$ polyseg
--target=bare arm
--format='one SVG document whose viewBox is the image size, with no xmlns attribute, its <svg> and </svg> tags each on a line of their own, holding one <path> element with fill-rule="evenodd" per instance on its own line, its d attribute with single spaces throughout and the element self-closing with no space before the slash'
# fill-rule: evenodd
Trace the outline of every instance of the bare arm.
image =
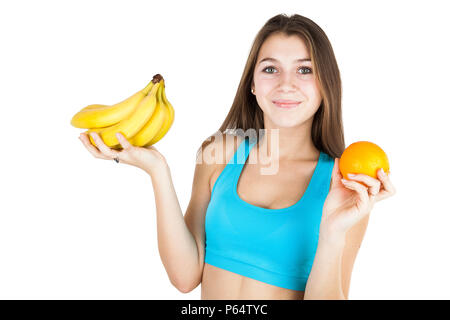
<svg viewBox="0 0 450 320">
<path fill-rule="evenodd" d="M 158 246 L 161 259 L 172 283 L 182 292 L 187 293 L 196 288 L 201 282 L 204 264 L 205 234 L 205 217 L 211 195 L 210 180 L 215 168 L 216 158 L 216 148 L 225 148 L 223 155 L 227 159 L 217 159 L 225 162 L 236 148 L 237 141 L 235 137 L 224 144 L 222 139 L 201 147 L 201 153 L 197 156 L 192 188 L 191 198 L 184 217 L 182 213 L 172 182 L 169 169 L 166 164 L 159 170 L 149 170 L 148 172 L 152 178 L 157 212 L 157 224 Z M 227 144 L 232 147 L 226 148 Z"/>
<path fill-rule="evenodd" d="M 348 299 L 349 290 L 351 275 L 354 263 L 368 224 L 369 215 L 348 231 L 344 239 L 334 239 L 320 238 L 316 253 L 315 259 L 310 273 L 305 291 L 304 299 L 315 299 L 319 300 L 324 299 Z"/>
<path fill-rule="evenodd" d="M 216 164 L 226 164 L 234 153 L 240 140 L 236 137 L 228 136 L 228 140 L 226 134 L 222 134 L 221 139 L 215 140 L 209 144 L 201 147 L 201 153 L 196 160 L 196 166 L 192 188 L 192 196 L 184 217 L 187 226 L 194 238 L 197 245 L 198 263 L 198 267 L 199 271 L 194 276 L 190 278 L 191 282 L 187 286 L 188 291 L 195 289 L 201 282 L 203 273 L 205 250 L 205 217 L 211 196 L 211 179 L 216 168 Z M 222 153 L 220 153 L 219 149 L 222 149 Z"/>
<path fill-rule="evenodd" d="M 186 292 L 188 284 L 191 278 L 196 277 L 199 271 L 197 247 L 195 240 L 193 236 L 185 224 L 183 214 L 176 194 L 174 188 L 169 167 L 165 165 L 158 170 L 150 173 L 153 187 L 156 207 L 157 229 L 158 248 L 161 259 L 171 282 L 176 288 L 182 292 Z"/>
<path fill-rule="evenodd" d="M 203 267 L 204 251 L 204 218 L 206 209 L 210 199 L 209 186 L 209 180 L 212 168 L 206 164 L 196 164 L 191 199 L 185 215 L 183 215 L 173 184 L 169 168 L 166 163 L 158 170 L 149 171 L 153 186 L 156 206 L 158 247 L 161 259 L 172 284 L 179 290 L 185 293 L 190 291 L 200 283 Z"/>
<path fill-rule="evenodd" d="M 308 300 L 312 299 L 316 300 L 331 299 L 344 299 L 344 295 L 342 289 L 341 270 L 342 260 L 342 256 L 344 249 L 344 243 L 340 241 L 332 241 L 322 238 L 319 241 L 314 261 L 307 283 L 305 290 L 304 299 Z"/>
<path fill-rule="evenodd" d="M 319 241 L 315 257 L 305 290 L 304 299 L 348 299 L 348 294 L 352 269 L 359 248 L 366 230 L 371 210 L 377 201 L 382 200 L 395 194 L 395 190 L 389 178 L 380 168 L 377 172 L 378 179 L 362 174 L 350 177 L 351 180 L 343 180 L 339 168 L 339 159 L 335 157 L 330 189 L 324 204 L 319 234 Z"/>
</svg>

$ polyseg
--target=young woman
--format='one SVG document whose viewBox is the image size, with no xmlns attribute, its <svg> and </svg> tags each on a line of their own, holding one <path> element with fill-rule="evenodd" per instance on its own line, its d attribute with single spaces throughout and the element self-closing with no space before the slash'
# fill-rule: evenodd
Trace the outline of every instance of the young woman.
<svg viewBox="0 0 450 320">
<path fill-rule="evenodd" d="M 204 141 L 199 149 L 190 202 L 184 217 L 175 193 L 169 168 L 164 157 L 155 147 L 141 148 L 132 146 L 123 135 L 117 134 L 123 150 L 119 151 L 108 148 L 95 132 L 91 134 L 98 147 L 94 147 L 84 133 L 80 137 L 84 145 L 96 158 L 111 159 L 118 158 L 120 162 L 141 168 L 151 176 L 156 204 L 158 245 L 161 258 L 172 284 L 183 293 L 190 292 L 201 283 L 201 299 L 347 299 L 353 265 L 367 226 L 370 212 L 375 202 L 393 195 L 395 190 L 388 176 L 379 171 L 377 179 L 359 174 L 347 181 L 341 181 L 338 162 L 345 147 L 341 115 L 341 84 L 339 72 L 331 44 L 322 29 L 311 20 L 299 15 L 278 15 L 267 21 L 254 40 L 234 102 L 218 133 Z M 263 135 L 246 136 L 246 132 L 258 132 L 263 129 Z M 261 174 L 268 165 L 272 168 L 271 173 Z M 266 159 L 262 161 L 258 154 L 266 154 Z"/>
</svg>

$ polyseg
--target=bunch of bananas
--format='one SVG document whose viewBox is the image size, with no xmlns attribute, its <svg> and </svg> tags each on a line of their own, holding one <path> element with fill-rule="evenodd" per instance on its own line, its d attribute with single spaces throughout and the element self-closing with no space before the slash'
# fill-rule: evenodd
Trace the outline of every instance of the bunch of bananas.
<svg viewBox="0 0 450 320">
<path fill-rule="evenodd" d="M 174 109 L 167 99 L 165 93 L 164 79 L 160 74 L 156 74 L 148 85 L 143 89 L 137 92 L 130 97 L 116 104 L 112 105 L 93 104 L 87 106 L 74 115 L 71 120 L 71 125 L 77 128 L 87 128 L 86 133 L 97 132 L 108 147 L 115 149 L 123 149 L 116 136 L 117 131 L 122 133 L 132 145 L 142 147 L 153 145 L 163 137 L 169 131 L 174 119 Z M 95 146 L 95 142 L 89 134 L 90 142 Z"/>
</svg>

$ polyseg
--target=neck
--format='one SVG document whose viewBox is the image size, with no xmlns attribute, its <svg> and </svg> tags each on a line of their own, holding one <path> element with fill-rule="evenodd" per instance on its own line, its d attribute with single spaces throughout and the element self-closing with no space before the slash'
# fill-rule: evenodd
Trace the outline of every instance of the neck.
<svg viewBox="0 0 450 320">
<path fill-rule="evenodd" d="M 269 126 L 269 129 L 266 125 L 265 128 L 264 133 L 258 144 L 258 149 L 265 153 L 269 159 L 274 160 L 273 157 L 278 157 L 278 161 L 315 161 L 318 159 L 320 152 L 314 145 L 312 141 L 311 132 L 312 120 L 308 123 L 305 123 L 300 126 L 287 128 Z"/>
</svg>

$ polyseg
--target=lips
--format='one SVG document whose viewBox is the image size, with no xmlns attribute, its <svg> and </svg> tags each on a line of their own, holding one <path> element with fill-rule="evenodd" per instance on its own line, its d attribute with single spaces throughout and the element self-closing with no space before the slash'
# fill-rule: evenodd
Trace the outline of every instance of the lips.
<svg viewBox="0 0 450 320">
<path fill-rule="evenodd" d="M 273 102 L 277 107 L 284 108 L 293 108 L 297 106 L 302 102 L 300 101 L 290 100 L 280 99 L 278 100 L 274 100 Z"/>
</svg>

